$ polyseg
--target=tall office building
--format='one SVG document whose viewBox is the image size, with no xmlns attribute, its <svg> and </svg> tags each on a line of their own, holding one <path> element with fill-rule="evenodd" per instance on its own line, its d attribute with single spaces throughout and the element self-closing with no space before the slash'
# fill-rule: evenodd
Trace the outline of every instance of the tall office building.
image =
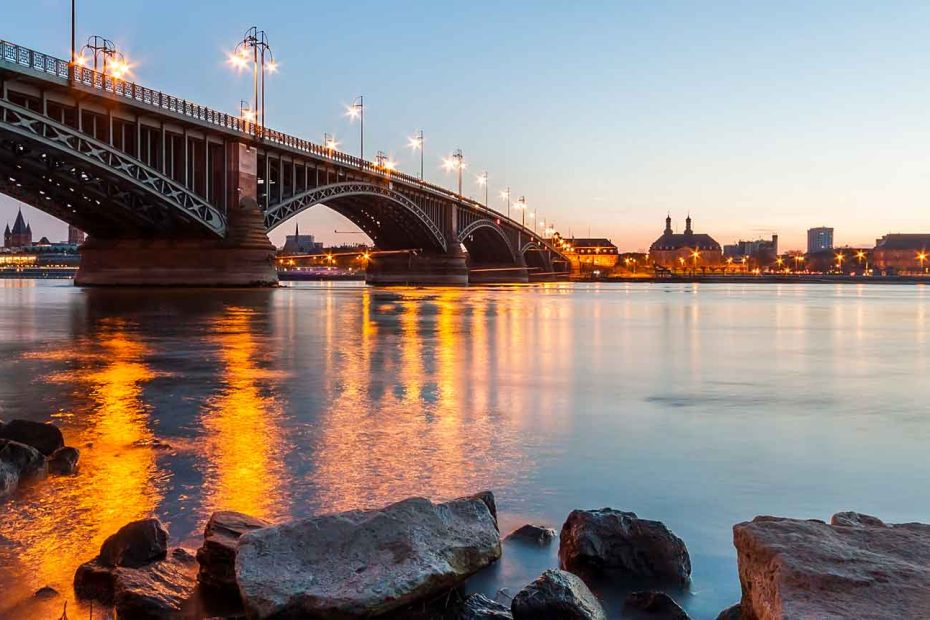
<svg viewBox="0 0 930 620">
<path fill-rule="evenodd" d="M 831 227 L 810 228 L 807 233 L 807 253 L 810 254 L 827 250 L 832 250 L 834 246 L 834 229 Z"/>
</svg>

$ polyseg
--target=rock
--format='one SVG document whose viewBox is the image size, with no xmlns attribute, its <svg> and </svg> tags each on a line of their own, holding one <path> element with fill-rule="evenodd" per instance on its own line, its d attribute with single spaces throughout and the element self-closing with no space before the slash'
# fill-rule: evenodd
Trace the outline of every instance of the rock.
<svg viewBox="0 0 930 620">
<path fill-rule="evenodd" d="M 76 448 L 65 446 L 55 451 L 48 459 L 48 468 L 51 473 L 59 475 L 70 475 L 76 472 L 79 459 L 79 452 Z"/>
<path fill-rule="evenodd" d="M 241 513 L 229 511 L 217 511 L 211 516 L 204 530 L 204 541 L 202 547 L 197 550 L 196 558 L 200 565 L 198 580 L 205 587 L 222 590 L 228 594 L 238 596 L 238 587 L 235 576 L 235 560 L 240 536 L 246 532 L 269 526 L 268 522 Z"/>
<path fill-rule="evenodd" d="M 554 529 L 538 525 L 526 524 L 517 529 L 506 537 L 507 540 L 513 540 L 530 543 L 542 546 L 547 545 L 555 538 L 556 534 Z"/>
<path fill-rule="evenodd" d="M 43 599 L 47 599 L 54 598 L 59 596 L 59 592 L 51 586 L 44 586 L 35 592 L 34 595 L 35 598 Z"/>
<path fill-rule="evenodd" d="M 606 620 L 606 614 L 599 602 L 580 577 L 562 570 L 551 569 L 545 571 L 541 576 L 522 590 L 514 597 L 511 607 L 514 620 Z"/>
<path fill-rule="evenodd" d="M 734 544 L 737 551 L 739 576 L 742 589 L 741 611 L 745 617 L 760 620 L 788 618 L 930 618 L 930 526 L 916 523 L 895 525 L 869 526 L 829 525 L 819 521 L 808 521 L 770 517 L 756 517 L 753 521 L 734 525 Z"/>
<path fill-rule="evenodd" d="M 236 575 L 247 616 L 251 618 L 286 617 L 366 617 L 378 615 L 445 591 L 499 558 L 501 554 L 499 532 L 486 502 L 479 498 L 461 499 L 437 505 L 423 498 L 410 498 L 377 510 L 353 511 L 309 518 L 249 531 L 240 537 L 236 563 Z"/>
<path fill-rule="evenodd" d="M 886 527 L 885 523 L 876 517 L 855 512 L 850 511 L 835 513 L 831 518 L 831 525 L 837 526 L 858 527 L 862 526 L 875 527 Z"/>
<path fill-rule="evenodd" d="M 15 419 L 4 425 L 0 431 L 0 438 L 7 439 L 31 446 L 46 456 L 50 455 L 56 450 L 64 446 L 64 441 L 61 431 L 55 426 L 51 424 L 35 422 L 27 420 Z"/>
<path fill-rule="evenodd" d="M 113 603 L 115 586 L 115 577 L 113 567 L 101 564 L 97 558 L 80 565 L 75 573 L 73 584 L 77 597 L 83 599 L 92 599 L 108 605 Z"/>
<path fill-rule="evenodd" d="M 737 603 L 727 608 L 720 612 L 716 618 L 716 620 L 741 620 L 741 607 L 739 603 Z"/>
<path fill-rule="evenodd" d="M 499 532 L 498 519 L 496 507 L 496 502 L 493 493 L 488 490 L 477 493 L 475 495 L 459 498 L 464 500 L 477 499 L 481 500 L 487 507 L 494 521 L 495 525 Z"/>
<path fill-rule="evenodd" d="M 33 447 L 12 440 L 0 439 L 0 498 L 8 495 L 15 491 L 21 481 L 32 479 L 40 479 L 45 477 L 47 473 L 47 466 L 45 457 Z"/>
<path fill-rule="evenodd" d="M 661 522 L 641 519 L 634 513 L 605 508 L 600 510 L 576 510 L 571 513 L 562 528 L 560 535 L 559 559 L 561 567 L 568 570 L 591 569 L 597 571 L 609 569 L 634 577 L 651 578 L 668 581 L 681 585 L 690 583 L 691 565 L 690 558 L 684 542 L 676 536 Z"/>
<path fill-rule="evenodd" d="M 629 594 L 623 603 L 625 607 L 636 612 L 635 615 L 641 618 L 646 618 L 658 620 L 691 620 L 688 615 L 670 596 L 663 592 L 651 591 L 642 591 Z"/>
<path fill-rule="evenodd" d="M 461 612 L 459 616 L 460 620 L 512 620 L 513 617 L 508 607 L 492 600 L 481 594 L 476 593 L 467 597 L 463 603 Z"/>
<path fill-rule="evenodd" d="M 114 603 L 118 618 L 129 618 L 142 620 L 176 618 L 181 617 L 186 603 L 190 600 L 196 587 L 196 568 L 191 555 L 183 550 L 179 555 L 175 549 L 167 559 L 151 563 L 139 568 L 115 568 L 115 589 Z"/>
<path fill-rule="evenodd" d="M 106 539 L 101 547 L 98 559 L 99 563 L 104 566 L 115 566 L 135 568 L 142 566 L 151 562 L 164 559 L 167 554 L 167 542 L 168 534 L 157 518 L 149 518 L 131 522 Z"/>
</svg>

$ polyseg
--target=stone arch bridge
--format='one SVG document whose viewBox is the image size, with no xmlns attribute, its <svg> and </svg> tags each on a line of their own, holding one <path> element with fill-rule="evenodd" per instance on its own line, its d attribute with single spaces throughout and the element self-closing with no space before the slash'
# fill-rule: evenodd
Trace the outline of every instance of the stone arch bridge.
<svg viewBox="0 0 930 620">
<path fill-rule="evenodd" d="M 368 264 L 367 281 L 377 284 L 464 284 L 470 282 L 520 282 L 566 275 L 569 263 L 552 243 L 512 219 L 438 186 L 377 165 L 130 82 L 115 79 L 8 42 L 0 42 L 0 191 L 87 231 L 77 278 L 78 284 L 255 285 L 276 282 L 273 249 L 266 234 L 308 208 L 322 204 L 348 218 L 370 237 L 378 250 L 386 251 Z"/>
</svg>

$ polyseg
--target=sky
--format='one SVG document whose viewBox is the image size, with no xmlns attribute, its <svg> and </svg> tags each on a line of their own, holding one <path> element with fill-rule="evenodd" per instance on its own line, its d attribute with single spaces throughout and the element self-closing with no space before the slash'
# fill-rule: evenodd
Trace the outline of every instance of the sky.
<svg viewBox="0 0 930 620">
<path fill-rule="evenodd" d="M 405 145 L 418 128 L 425 132 L 427 179 L 453 188 L 456 179 L 441 169 L 441 159 L 461 147 L 467 164 L 464 193 L 484 199 L 474 176 L 488 170 L 492 205 L 503 206 L 497 192 L 507 186 L 564 234 L 609 236 L 624 252 L 645 249 L 661 232 L 667 212 L 679 231 L 690 212 L 696 229 L 724 243 L 779 234 L 782 249 L 803 249 L 807 227 L 833 225 L 838 245 L 869 245 L 888 232 L 930 232 L 930 2 L 839 0 L 718 1 L 712 0 L 564 0 L 339 2 L 147 1 L 77 1 L 78 41 L 96 33 L 114 40 L 132 61 L 134 81 L 234 114 L 250 95 L 250 79 L 228 68 L 225 57 L 252 24 L 267 31 L 280 71 L 267 80 L 267 126 L 317 141 L 333 133 L 346 152 L 358 152 L 358 128 L 343 113 L 356 95 L 365 95 L 365 155 L 388 151 L 404 171 L 416 174 L 420 159 Z M 64 58 L 68 55 L 70 21 L 68 0 L 41 0 L 4 6 L 0 37 Z M 351 224 L 321 206 L 299 216 L 301 229 L 330 244 L 359 240 Z M 29 208 L 34 233 L 64 239 L 65 225 Z M 18 203 L 0 196 L 0 225 L 14 217 Z M 290 221 L 272 235 L 278 244 L 292 228 Z"/>
</svg>

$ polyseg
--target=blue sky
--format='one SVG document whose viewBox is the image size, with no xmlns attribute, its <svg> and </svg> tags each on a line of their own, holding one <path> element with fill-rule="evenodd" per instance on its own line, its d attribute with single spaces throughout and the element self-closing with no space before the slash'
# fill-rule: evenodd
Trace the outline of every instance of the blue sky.
<svg viewBox="0 0 930 620">
<path fill-rule="evenodd" d="M 451 187 L 455 180 L 440 169 L 441 158 L 462 147 L 472 173 L 489 170 L 493 195 L 507 184 L 564 233 L 606 235 L 627 251 L 646 247 L 658 235 L 670 210 L 678 228 L 689 211 L 697 228 L 723 243 L 779 232 L 785 247 L 801 247 L 807 227 L 834 225 L 838 244 L 869 244 L 886 232 L 930 230 L 930 2 L 801 1 L 616 1 L 324 2 L 122 2 L 78 0 L 79 41 L 98 33 L 118 42 L 133 62 L 136 81 L 233 113 L 249 94 L 249 80 L 226 67 L 225 54 L 253 23 L 268 31 L 281 70 L 268 82 L 268 126 L 320 141 L 324 132 L 334 133 L 348 152 L 358 152 L 357 128 L 344 117 L 344 106 L 360 93 L 366 100 L 366 154 L 390 151 L 404 170 L 415 173 L 419 161 L 406 147 L 407 137 L 422 127 L 427 141 L 427 177 Z M 69 33 L 69 1 L 40 0 L 5 5 L 0 37 L 66 57 Z M 301 226 L 327 241 L 346 241 L 349 225 L 321 207 L 301 216 Z M 64 226 L 34 212 L 29 216 L 37 233 L 63 238 Z M 0 223 L 16 214 L 14 202 L 0 198 Z M 477 197 L 483 195 L 471 174 L 465 188 Z"/>
</svg>

